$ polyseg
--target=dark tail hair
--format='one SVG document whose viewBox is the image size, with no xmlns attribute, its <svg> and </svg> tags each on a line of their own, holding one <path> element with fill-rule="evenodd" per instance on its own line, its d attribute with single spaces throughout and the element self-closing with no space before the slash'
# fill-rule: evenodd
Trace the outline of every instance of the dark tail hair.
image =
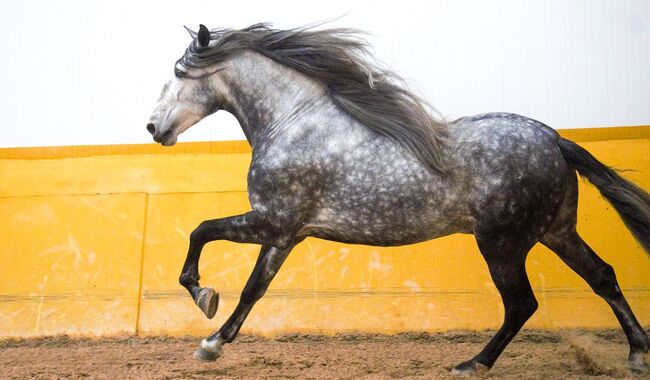
<svg viewBox="0 0 650 380">
<path fill-rule="evenodd" d="M 558 143 L 562 154 L 569 166 L 577 171 L 582 176 L 588 179 L 614 207 L 627 227 L 650 256 L 650 195 L 639 187 L 623 178 L 612 169 L 600 162 L 584 149 L 570 140 L 560 138 Z"/>
</svg>

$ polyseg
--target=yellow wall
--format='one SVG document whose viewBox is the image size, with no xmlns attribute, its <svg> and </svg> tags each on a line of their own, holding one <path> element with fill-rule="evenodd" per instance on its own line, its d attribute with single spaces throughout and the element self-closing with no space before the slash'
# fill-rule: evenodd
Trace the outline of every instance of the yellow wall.
<svg viewBox="0 0 650 380">
<path fill-rule="evenodd" d="M 246 193 L 246 170 L 251 157 L 244 143 L 187 143 L 166 151 L 152 145 L 105 147 L 25 148 L 0 150 L 0 242 L 0 336 L 32 336 L 64 333 L 82 335 L 205 333 L 219 327 L 235 305 L 257 255 L 257 246 L 214 241 L 205 248 L 201 265 L 202 283 L 221 291 L 221 305 L 216 318 L 207 322 L 177 281 L 186 252 L 189 233 L 200 221 L 242 212 L 249 208 Z M 350 330 L 380 332 L 415 330 L 479 329 L 498 327 L 504 309 L 471 236 L 456 235 L 421 244 L 392 248 L 345 245 L 310 238 L 296 248 L 244 325 L 245 333 L 275 334 L 289 331 L 331 333 Z M 587 242 L 616 269 L 621 286 L 642 324 L 650 326 L 650 261 L 594 187 L 581 183 L 579 230 Z M 548 328 L 567 327 L 615 327 L 617 323 L 607 305 L 593 294 L 581 280 L 545 248 L 537 246 L 526 263 L 541 307 L 527 326 Z M 650 129 L 643 127 L 604 132 L 564 131 L 604 162 L 615 167 L 633 169 L 623 175 L 650 190 Z M 594 141 L 613 137 L 625 139 Z"/>
</svg>

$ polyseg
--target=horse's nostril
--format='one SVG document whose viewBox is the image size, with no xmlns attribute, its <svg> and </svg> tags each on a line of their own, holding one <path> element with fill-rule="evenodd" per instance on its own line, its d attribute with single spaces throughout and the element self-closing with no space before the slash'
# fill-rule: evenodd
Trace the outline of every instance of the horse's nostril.
<svg viewBox="0 0 650 380">
<path fill-rule="evenodd" d="M 148 132 L 152 134 L 153 135 L 155 133 L 156 129 L 155 130 L 155 125 L 151 123 L 148 123 L 146 129 L 147 127 Z"/>
</svg>

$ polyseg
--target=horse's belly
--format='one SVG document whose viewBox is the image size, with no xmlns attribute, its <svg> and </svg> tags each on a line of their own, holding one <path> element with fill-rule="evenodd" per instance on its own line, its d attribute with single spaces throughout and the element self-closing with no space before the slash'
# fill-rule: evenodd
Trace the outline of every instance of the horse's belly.
<svg viewBox="0 0 650 380">
<path fill-rule="evenodd" d="M 301 235 L 310 236 L 347 243 L 383 246 L 392 246 L 410 244 L 424 241 L 458 232 L 466 233 L 471 231 L 472 222 L 464 213 L 457 210 L 446 210 L 427 205 L 426 201 L 413 204 L 402 204 L 388 210 L 377 207 L 343 209 L 337 208 L 322 208 L 318 213 L 301 231 Z"/>
</svg>

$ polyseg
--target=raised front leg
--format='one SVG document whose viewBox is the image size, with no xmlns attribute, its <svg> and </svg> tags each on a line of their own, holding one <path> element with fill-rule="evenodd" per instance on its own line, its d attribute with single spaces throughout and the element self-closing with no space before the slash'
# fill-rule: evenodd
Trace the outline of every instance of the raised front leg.
<svg viewBox="0 0 650 380">
<path fill-rule="evenodd" d="M 216 313 L 218 305 L 218 294 L 211 288 L 202 288 L 199 284 L 200 276 L 198 270 L 199 260 L 203 246 L 210 241 L 219 240 L 227 240 L 237 242 L 259 244 L 287 244 L 288 238 L 283 239 L 281 235 L 266 218 L 255 211 L 251 211 L 245 214 L 202 222 L 190 235 L 190 243 L 188 252 L 179 281 L 190 293 L 194 301 L 208 318 L 212 318 Z"/>
<path fill-rule="evenodd" d="M 256 264 L 241 295 L 240 301 L 236 308 L 230 317 L 218 331 L 202 341 L 200 347 L 194 354 L 195 358 L 207 361 L 212 361 L 219 357 L 222 351 L 223 344 L 230 342 L 235 338 L 248 314 L 254 305 L 264 294 L 273 278 L 287 257 L 293 246 L 284 249 L 280 249 L 270 246 L 264 245 L 261 250 Z"/>
</svg>

